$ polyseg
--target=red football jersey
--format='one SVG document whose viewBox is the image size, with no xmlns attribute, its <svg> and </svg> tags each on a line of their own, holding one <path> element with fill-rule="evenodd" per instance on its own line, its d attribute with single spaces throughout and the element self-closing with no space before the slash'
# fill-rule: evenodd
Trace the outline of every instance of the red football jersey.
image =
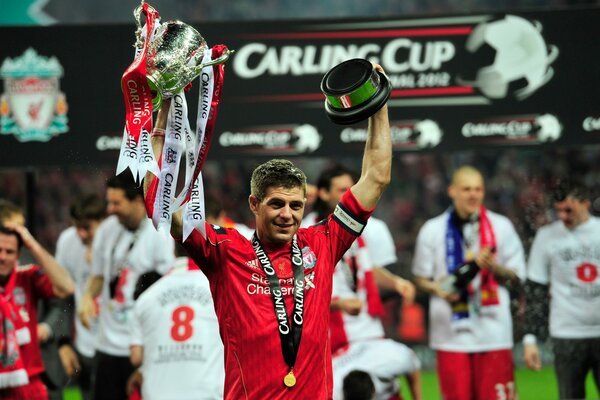
<svg viewBox="0 0 600 400">
<path fill-rule="evenodd" d="M 362 230 L 372 210 L 364 210 L 349 190 L 331 216 L 324 222 L 297 232 L 297 241 L 303 257 L 305 279 L 304 310 L 301 340 L 294 369 L 297 382 L 293 388 L 287 388 L 283 381 L 289 370 L 283 356 L 274 306 L 268 280 L 250 242 L 235 230 L 208 225 L 206 240 L 195 230 L 184 244 L 190 255 L 206 274 L 210 282 L 225 352 L 225 399 L 330 399 L 332 395 L 331 359 L 328 335 L 329 325 L 329 307 L 331 298 L 333 270 L 336 264 Z M 293 307 L 293 274 L 290 257 L 290 244 L 282 247 L 263 245 L 279 278 L 287 308 L 288 318 Z"/>
</svg>

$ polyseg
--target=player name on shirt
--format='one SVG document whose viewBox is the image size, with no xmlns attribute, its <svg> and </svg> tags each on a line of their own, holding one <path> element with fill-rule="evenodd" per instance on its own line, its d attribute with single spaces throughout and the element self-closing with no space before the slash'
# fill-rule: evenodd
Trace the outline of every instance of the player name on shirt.
<svg viewBox="0 0 600 400">
<path fill-rule="evenodd" d="M 209 292 L 199 292 L 194 284 L 187 285 L 167 290 L 160 294 L 158 298 L 158 302 L 162 307 L 174 303 L 181 303 L 197 301 L 203 305 L 208 303 L 212 303 L 212 298 Z"/>
<path fill-rule="evenodd" d="M 596 260 L 600 260 L 600 248 L 588 246 L 577 246 L 573 247 L 568 247 L 558 250 L 557 254 L 563 261 L 568 262 L 580 259 L 586 259 L 590 260 L 594 259 Z"/>
<path fill-rule="evenodd" d="M 600 297 L 600 286 L 596 285 L 586 286 L 581 286 L 576 284 L 570 283 L 569 286 L 571 296 L 583 299 L 591 300 L 597 297 Z"/>
<path fill-rule="evenodd" d="M 152 359 L 152 363 L 167 363 L 189 361 L 205 361 L 206 357 L 203 350 L 203 346 L 198 343 L 175 343 L 177 344 L 161 345 L 158 346 L 158 351 Z"/>
</svg>

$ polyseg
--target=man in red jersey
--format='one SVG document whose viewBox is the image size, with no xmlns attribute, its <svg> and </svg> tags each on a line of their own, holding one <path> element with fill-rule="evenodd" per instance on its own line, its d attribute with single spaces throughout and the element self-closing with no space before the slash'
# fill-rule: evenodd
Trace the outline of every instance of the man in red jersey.
<svg viewBox="0 0 600 400">
<path fill-rule="evenodd" d="M 272 160 L 256 167 L 252 175 L 249 205 L 256 218 L 256 232 L 250 241 L 235 230 L 206 224 L 206 239 L 195 229 L 183 244 L 191 257 L 203 270 L 210 282 L 225 352 L 225 399 L 329 399 L 332 395 L 331 358 L 328 336 L 332 278 L 335 265 L 362 231 L 381 194 L 390 181 L 392 153 L 387 105 L 370 117 L 361 178 L 344 196 L 335 210 L 322 224 L 300 229 L 306 198 L 306 175 L 288 160 Z M 179 211 L 173 218 L 171 232 L 176 240 L 182 240 L 182 217 Z M 157 160 L 165 137 L 154 135 L 152 141 Z M 163 105 L 157 121 L 158 132 L 165 127 L 167 106 Z M 150 186 L 151 175 L 146 177 L 146 192 Z"/>
<path fill-rule="evenodd" d="M 37 333 L 37 307 L 39 298 L 66 297 L 72 294 L 74 290 L 74 284 L 67 272 L 56 261 L 38 242 L 24 225 L 24 217 L 18 208 L 10 208 L 11 203 L 3 202 L 0 211 L 1 218 L 0 223 L 0 297 L 12 306 L 18 314 L 18 325 L 22 324 L 21 333 L 28 333 L 19 337 L 20 355 L 28 376 L 28 384 L 0 389 L 0 398 L 8 400 L 47 400 L 48 392 L 40 377 L 44 369 Z M 26 247 L 39 265 L 18 266 L 22 244 Z"/>
</svg>

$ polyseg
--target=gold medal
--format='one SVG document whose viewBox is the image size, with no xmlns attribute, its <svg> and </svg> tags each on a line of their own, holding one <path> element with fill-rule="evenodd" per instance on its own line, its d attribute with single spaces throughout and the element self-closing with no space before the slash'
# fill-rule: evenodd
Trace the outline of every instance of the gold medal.
<svg viewBox="0 0 600 400">
<path fill-rule="evenodd" d="M 294 375 L 292 370 L 290 370 L 290 371 L 284 378 L 284 383 L 286 387 L 290 388 L 296 385 L 296 378 Z"/>
</svg>

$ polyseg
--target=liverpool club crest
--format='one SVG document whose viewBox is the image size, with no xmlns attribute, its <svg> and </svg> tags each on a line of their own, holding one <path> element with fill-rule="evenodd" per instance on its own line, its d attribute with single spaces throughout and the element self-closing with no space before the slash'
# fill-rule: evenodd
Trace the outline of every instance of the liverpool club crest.
<svg viewBox="0 0 600 400">
<path fill-rule="evenodd" d="M 55 57 L 41 57 L 34 49 L 29 48 L 19 57 L 13 59 L 9 58 L 5 59 L 0 67 L 0 76 L 4 81 L 4 92 L 0 97 L 0 135 L 13 134 L 20 142 L 37 141 L 47 142 L 54 136 L 68 131 L 67 120 L 67 105 L 64 93 L 60 92 L 59 81 L 63 74 L 63 68 Z"/>
</svg>

